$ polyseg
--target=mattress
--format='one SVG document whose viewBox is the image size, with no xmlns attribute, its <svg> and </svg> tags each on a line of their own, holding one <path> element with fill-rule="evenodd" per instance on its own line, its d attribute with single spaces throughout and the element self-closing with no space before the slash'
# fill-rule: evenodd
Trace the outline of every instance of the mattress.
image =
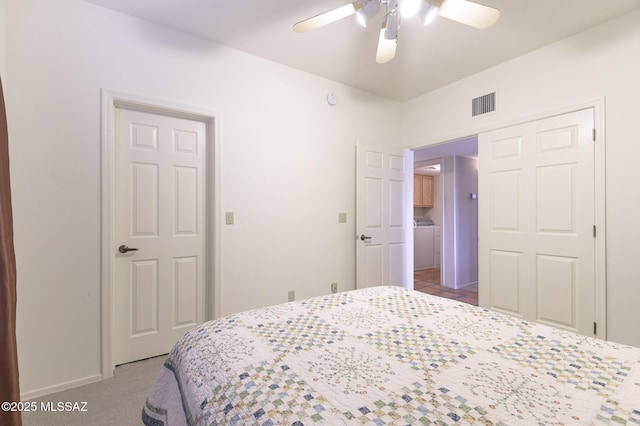
<svg viewBox="0 0 640 426">
<path fill-rule="evenodd" d="M 185 334 L 170 353 L 152 387 L 141 414 L 145 425 L 328 425 L 359 424 L 382 425 L 433 424 L 640 424 L 640 349 L 616 344 L 529 322 L 467 304 L 396 287 L 375 287 L 313 298 L 239 313 L 206 323 Z"/>
</svg>

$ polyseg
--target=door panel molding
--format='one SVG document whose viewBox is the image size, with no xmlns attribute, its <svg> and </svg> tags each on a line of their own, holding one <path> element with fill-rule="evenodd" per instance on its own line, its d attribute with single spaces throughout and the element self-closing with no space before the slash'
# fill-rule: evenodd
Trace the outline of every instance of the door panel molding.
<svg viewBox="0 0 640 426">
<path fill-rule="evenodd" d="M 115 239 L 115 146 L 116 142 L 115 121 L 115 109 L 119 108 L 203 122 L 206 126 L 207 162 L 206 191 L 206 224 L 205 249 L 206 263 L 211 266 L 205 270 L 205 295 L 204 299 L 205 321 L 217 317 L 221 311 L 221 272 L 220 257 L 221 245 L 220 238 L 213 238 L 221 233 L 220 170 L 219 117 L 218 113 L 195 107 L 124 93 L 102 89 L 101 94 L 101 324 L 102 379 L 112 378 L 115 365 L 113 361 L 112 322 L 114 317 L 113 294 L 113 281 L 114 277 L 112 256 L 117 246 Z M 153 149 L 153 129 L 140 129 L 140 142 L 148 149 Z M 188 151 L 191 147 L 189 135 L 185 135 L 179 139 L 177 149 Z"/>
<path fill-rule="evenodd" d="M 484 120 L 476 122 L 468 128 L 463 126 L 465 130 L 457 130 L 452 127 L 450 133 L 405 146 L 410 149 L 417 150 L 467 138 L 471 135 L 475 135 L 529 122 L 586 109 L 592 108 L 594 112 L 594 126 L 596 138 L 594 150 L 595 210 L 595 224 L 597 231 L 597 237 L 595 243 L 595 299 L 597 330 L 596 337 L 607 340 L 606 318 L 607 304 L 606 289 L 607 285 L 606 264 L 606 164 L 605 160 L 606 134 L 606 124 L 605 115 L 606 97 L 602 96 L 587 99 L 569 104 L 565 104 L 558 107 L 503 120 L 496 116 L 496 121 Z M 516 157 L 520 155 L 516 142 L 493 146 L 494 156 L 511 157 Z M 488 297 L 488 293 L 482 294 L 482 283 L 479 283 L 480 292 L 479 296 L 482 303 L 482 297 Z M 447 255 L 443 240 L 443 258 Z M 443 263 L 443 275 L 445 271 Z"/>
<path fill-rule="evenodd" d="M 413 152 L 399 147 L 382 147 L 358 143 L 356 150 L 356 230 L 356 288 L 383 285 L 397 285 L 413 289 L 413 229 L 411 225 L 413 217 Z"/>
<path fill-rule="evenodd" d="M 571 107 L 564 108 L 547 114 L 540 114 L 529 119 L 517 120 L 485 130 L 490 132 L 560 116 L 580 111 L 591 110 L 593 117 L 593 123 L 595 138 L 593 142 L 593 194 L 594 200 L 593 223 L 597 230 L 597 237 L 594 241 L 594 298 L 595 320 L 598 324 L 596 337 L 606 339 L 606 240 L 605 217 L 605 155 L 604 108 L 604 97 L 595 100 Z M 541 153 L 553 151 L 557 153 L 571 149 L 571 141 L 576 140 L 567 132 L 559 128 L 541 138 L 537 147 L 537 152 Z M 512 158 L 517 158 L 520 151 L 516 144 L 499 141 L 494 141 L 489 151 L 491 157 Z M 572 233 L 573 229 L 568 229 L 565 222 L 571 222 L 571 218 L 566 217 L 559 223 L 546 223 L 547 231 L 554 233 Z M 480 282 L 480 301 L 485 307 L 491 297 L 490 289 L 484 288 Z M 558 170 L 544 170 L 549 172 L 566 174 L 571 171 L 567 168 Z M 551 321 L 559 324 L 570 321 L 557 319 Z M 562 202 L 569 203 L 574 201 L 563 198 Z M 567 187 L 564 192 L 571 192 L 573 188 Z M 572 291 L 567 281 L 567 291 Z M 544 215 L 545 211 L 539 211 L 538 214 Z M 540 296 L 532 293 L 531 298 Z M 543 180 L 550 177 L 540 176 Z M 545 206 L 549 208 L 554 206 Z"/>
</svg>

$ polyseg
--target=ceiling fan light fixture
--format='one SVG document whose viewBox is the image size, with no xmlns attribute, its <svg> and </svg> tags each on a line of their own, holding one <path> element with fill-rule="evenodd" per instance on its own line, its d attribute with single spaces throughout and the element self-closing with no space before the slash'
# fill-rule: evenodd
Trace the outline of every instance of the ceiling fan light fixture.
<svg viewBox="0 0 640 426">
<path fill-rule="evenodd" d="M 400 23 L 400 13 L 418 14 L 422 22 L 426 26 L 438 15 L 479 29 L 487 28 L 495 23 L 500 17 L 500 10 L 467 0 L 402 0 L 404 12 L 399 9 L 400 0 L 357 0 L 355 1 L 296 23 L 293 27 L 294 31 L 301 33 L 316 29 L 349 16 L 355 14 L 360 24 L 366 27 L 370 19 L 374 17 L 382 4 L 386 4 L 386 14 L 380 31 L 376 58 L 376 62 L 383 63 L 391 61 L 395 56 Z"/>
<path fill-rule="evenodd" d="M 366 27 L 370 21 L 377 13 L 379 9 L 380 4 L 379 0 L 368 0 L 363 7 L 359 8 L 356 13 L 356 17 L 358 22 L 362 27 Z"/>
<path fill-rule="evenodd" d="M 389 13 L 386 18 L 386 20 L 383 26 L 384 30 L 384 37 L 388 40 L 396 40 L 398 33 L 398 15 L 395 13 Z"/>
<path fill-rule="evenodd" d="M 387 38 L 387 23 L 385 22 L 382 27 L 380 31 L 379 39 L 376 57 L 376 62 L 381 64 L 386 63 L 392 60 L 395 56 L 396 49 L 397 45 L 397 38 Z M 395 31 L 396 35 L 397 37 L 397 31 Z"/>
<path fill-rule="evenodd" d="M 403 18 L 410 18 L 418 14 L 424 1 L 425 0 L 402 0 L 399 7 L 401 14 Z"/>
</svg>

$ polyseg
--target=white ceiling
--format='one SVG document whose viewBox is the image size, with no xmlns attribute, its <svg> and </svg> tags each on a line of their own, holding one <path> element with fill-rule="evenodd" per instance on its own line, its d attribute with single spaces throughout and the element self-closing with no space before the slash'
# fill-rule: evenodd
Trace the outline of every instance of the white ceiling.
<svg viewBox="0 0 640 426">
<path fill-rule="evenodd" d="M 294 23 L 349 2 L 346 0 L 86 0 L 92 3 L 182 31 L 270 60 L 399 101 L 405 101 L 593 26 L 640 7 L 640 0 L 476 0 L 478 2 L 501 10 L 500 20 L 491 28 L 480 31 L 441 17 L 425 28 L 415 20 L 406 19 L 401 22 L 396 58 L 388 64 L 375 63 L 378 35 L 383 12 L 365 29 L 358 25 L 353 16 L 308 33 L 297 34 L 291 29 Z"/>
</svg>

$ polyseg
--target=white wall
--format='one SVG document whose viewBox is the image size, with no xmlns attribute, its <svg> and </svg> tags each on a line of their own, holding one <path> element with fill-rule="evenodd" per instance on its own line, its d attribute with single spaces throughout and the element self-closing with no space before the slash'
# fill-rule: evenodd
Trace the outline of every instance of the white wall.
<svg viewBox="0 0 640 426">
<path fill-rule="evenodd" d="M 478 191 L 477 170 L 477 160 L 460 156 L 449 156 L 441 159 L 442 199 L 442 261 L 441 268 L 442 286 L 457 289 L 477 283 L 478 279 L 478 241 L 477 200 L 470 200 L 469 193 Z"/>
<path fill-rule="evenodd" d="M 441 285 L 450 288 L 456 288 L 456 250 L 455 201 L 455 183 L 456 165 L 454 156 L 449 156 L 441 159 L 442 199 L 443 210 L 441 226 Z"/>
<path fill-rule="evenodd" d="M 80 0 L 8 0 L 7 5 L 7 63 L 11 84 L 7 87 L 18 280 L 18 335 L 21 389 L 28 397 L 96 379 L 100 372 L 100 88 L 198 107 L 219 113 L 222 172 L 222 211 L 235 211 L 235 225 L 223 227 L 222 240 L 222 314 L 286 301 L 288 290 L 295 290 L 298 298 L 329 293 L 330 282 L 338 282 L 340 291 L 355 288 L 355 145 L 357 140 L 398 145 L 399 104 L 320 78 L 104 9 Z M 338 105 L 330 108 L 324 98 L 329 91 L 337 94 Z M 338 224 L 338 212 L 347 212 L 348 223 Z"/>
<path fill-rule="evenodd" d="M 6 51 L 7 47 L 6 38 L 6 0 L 0 0 L 0 75 L 4 84 L 6 84 Z"/>
<path fill-rule="evenodd" d="M 455 225 L 456 229 L 455 236 L 456 240 L 455 249 L 455 264 L 456 270 L 455 289 L 478 283 L 478 199 L 471 199 L 470 194 L 478 192 L 478 160 L 467 157 L 455 156 Z"/>
<path fill-rule="evenodd" d="M 606 215 L 607 263 L 607 330 L 609 340 L 640 346 L 640 335 L 637 331 L 640 323 L 640 310 L 637 305 L 640 295 L 638 279 L 637 255 L 640 251 L 640 228 L 636 219 L 640 216 L 640 200 L 637 190 L 630 183 L 640 182 L 640 169 L 637 165 L 640 154 L 640 144 L 638 138 L 638 101 L 640 94 L 640 11 L 636 11 L 594 28 L 429 93 L 403 104 L 403 145 L 409 147 L 418 147 L 463 137 L 519 120 L 579 104 L 606 96 Z M 480 118 L 469 118 L 471 98 L 497 90 L 497 112 Z"/>
</svg>

